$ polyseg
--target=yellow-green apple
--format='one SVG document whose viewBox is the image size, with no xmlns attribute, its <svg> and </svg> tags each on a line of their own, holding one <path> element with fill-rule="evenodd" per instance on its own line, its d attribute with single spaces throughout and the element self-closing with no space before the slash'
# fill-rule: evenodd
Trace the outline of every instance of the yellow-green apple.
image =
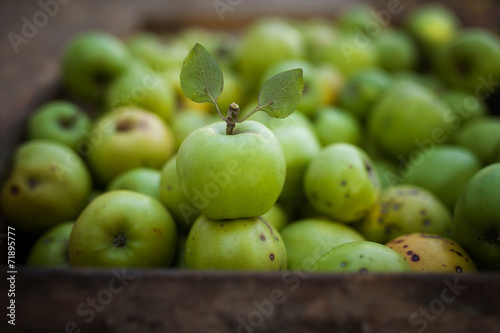
<svg viewBox="0 0 500 333">
<path fill-rule="evenodd" d="M 101 184 L 106 185 L 118 175 L 129 170 L 140 167 L 160 169 L 174 152 L 175 146 L 175 140 L 169 126 L 158 116 L 151 112 L 135 107 L 121 107 L 102 116 L 93 124 L 92 131 L 93 135 L 89 139 L 85 153 L 90 169 Z"/>
<path fill-rule="evenodd" d="M 481 263 L 487 268 L 494 270 L 500 269 L 500 201 L 498 193 L 498 189 L 500 185 L 500 163 L 494 163 L 482 169 L 471 178 L 463 190 L 459 198 L 455 207 L 453 225 L 456 238 L 461 245 L 473 256 L 477 263 Z"/>
<path fill-rule="evenodd" d="M 27 132 L 29 139 L 44 139 L 53 140 L 62 144 L 65 144 L 76 150 L 78 143 L 85 138 L 84 134 L 90 130 L 91 122 L 89 116 L 73 103 L 61 100 L 54 100 L 44 104 L 33 113 L 29 118 Z"/>
<path fill-rule="evenodd" d="M 375 242 L 367 241 L 357 241 L 339 245 L 326 253 L 317 260 L 312 267 L 312 271 L 319 272 L 358 273 L 363 274 L 375 272 L 382 273 L 391 273 L 411 272 L 411 268 L 403 256 L 394 250 L 384 245 Z"/>
<path fill-rule="evenodd" d="M 315 209 L 336 221 L 343 222 L 353 222 L 366 216 L 369 210 L 376 202 L 379 192 L 379 180 L 370 157 L 361 149 L 353 145 L 345 143 L 339 143 L 326 146 L 317 154 L 313 157 L 308 166 L 304 178 L 304 189 L 309 201 Z"/>
<path fill-rule="evenodd" d="M 76 221 L 66 221 L 55 225 L 40 235 L 36 241 L 32 246 L 26 262 L 26 266 L 43 267 L 67 267 L 70 265 L 69 260 L 68 247 L 70 235 L 75 222 Z"/>
<path fill-rule="evenodd" d="M 192 227 L 188 235 L 185 248 L 185 266 L 189 269 L 249 270 L 256 271 L 284 271 L 287 267 L 287 256 L 285 246 L 279 232 L 270 224 L 263 219 L 258 217 L 229 220 L 212 220 L 201 214 Z"/>
<path fill-rule="evenodd" d="M 117 190 L 129 190 L 148 195 L 158 200 L 160 199 L 160 188 L 161 170 L 156 169 L 140 167 L 132 169 L 120 174 L 112 180 L 107 189 L 108 191 Z"/>
<path fill-rule="evenodd" d="M 291 222 L 280 231 L 286 247 L 288 258 L 288 268 L 294 270 L 301 269 L 306 270 L 310 270 L 312 266 L 320 257 L 331 249 L 341 244 L 350 242 L 366 240 L 361 234 L 351 227 L 342 223 L 335 222 L 325 219 L 309 218 Z"/>
<path fill-rule="evenodd" d="M 104 93 L 109 84 L 128 67 L 131 61 L 131 57 L 126 47 L 121 40 L 105 32 L 94 31 L 92 32 L 85 32 L 72 39 L 66 46 L 62 58 L 61 70 L 64 83 L 68 90 L 74 94 L 89 101 L 97 103 L 101 102 L 104 96 Z"/>
<path fill-rule="evenodd" d="M 92 180 L 86 165 L 77 153 L 68 146 L 51 141 L 38 139 L 25 142 L 16 149 L 12 164 L 12 169 L 8 178 L 3 185 L 0 200 L 3 214 L 11 224 L 27 232 L 42 232 L 59 223 L 76 218 L 86 204 L 92 187 Z"/>
<path fill-rule="evenodd" d="M 281 145 L 271 130 L 264 125 L 254 121 L 245 121 L 234 128 L 233 134 L 226 135 L 226 122 L 219 122 L 197 129 L 188 136 L 181 145 L 177 157 L 177 168 L 178 178 L 183 191 L 187 197 L 202 214 L 211 219 L 229 219 L 255 217 L 260 216 L 268 211 L 276 201 L 282 190 L 285 179 L 286 165 L 285 157 Z"/>
<path fill-rule="evenodd" d="M 113 267 L 166 267 L 172 264 L 176 250 L 177 232 L 176 226 L 168 210 L 157 200 L 147 195 L 127 190 L 117 190 L 104 193 L 91 202 L 79 216 L 72 230 L 69 242 L 69 257 L 71 266 Z"/>
</svg>

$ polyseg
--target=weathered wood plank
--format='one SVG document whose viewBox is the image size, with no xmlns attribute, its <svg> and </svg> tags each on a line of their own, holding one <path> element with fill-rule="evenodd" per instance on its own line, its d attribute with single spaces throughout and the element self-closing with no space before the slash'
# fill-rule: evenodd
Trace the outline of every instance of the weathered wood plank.
<svg viewBox="0 0 500 333">
<path fill-rule="evenodd" d="M 193 272 L 168 270 L 116 270 L 112 271 L 94 270 L 47 270 L 23 269 L 16 276 L 16 327 L 12 332 L 63 332 L 68 325 L 80 328 L 82 332 L 229 332 L 405 332 L 414 332 L 426 328 L 431 332 L 496 332 L 500 324 L 500 305 L 498 298 L 500 291 L 500 280 L 497 274 L 412 274 L 334 275 L 330 274 L 280 273 Z M 7 290 L 6 279 L 1 279 L 0 290 Z M 6 322 L 2 321 L 0 331 L 7 332 Z"/>
</svg>

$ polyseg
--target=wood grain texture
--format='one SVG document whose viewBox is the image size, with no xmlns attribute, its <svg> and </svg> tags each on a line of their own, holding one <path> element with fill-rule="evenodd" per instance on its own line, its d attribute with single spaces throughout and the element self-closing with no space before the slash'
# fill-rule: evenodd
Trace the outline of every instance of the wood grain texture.
<svg viewBox="0 0 500 333">
<path fill-rule="evenodd" d="M 495 332 L 500 324 L 498 296 L 500 292 L 500 280 L 493 274 L 432 275 L 426 274 L 395 274 L 351 275 L 280 273 L 267 274 L 226 272 L 197 272 L 157 270 L 117 270 L 113 272 L 98 270 L 44 270 L 26 269 L 19 272 L 16 284 L 17 323 L 15 329 L 8 330 L 4 320 L 0 325 L 1 332 L 62 332 L 71 321 L 84 332 L 285 332 L 295 333 L 312 332 L 415 332 L 425 327 L 428 332 Z M 7 290 L 6 280 L 1 279 L 0 290 Z M 123 276 L 126 284 L 122 287 L 117 276 Z M 109 290 L 123 289 L 113 294 Z M 91 311 L 92 299 L 96 310 Z"/>
</svg>

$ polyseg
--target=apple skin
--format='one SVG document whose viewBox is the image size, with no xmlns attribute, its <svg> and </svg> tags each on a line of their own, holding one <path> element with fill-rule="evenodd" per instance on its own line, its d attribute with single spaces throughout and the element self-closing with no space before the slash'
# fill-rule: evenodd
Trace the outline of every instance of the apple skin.
<svg viewBox="0 0 500 333">
<path fill-rule="evenodd" d="M 381 243 L 385 243 L 394 238 L 404 234 L 419 232 L 435 234 L 449 238 L 453 238 L 452 218 L 450 212 L 444 204 L 433 194 L 423 188 L 414 185 L 404 184 L 399 184 L 385 189 L 381 194 L 377 204 L 372 207 L 366 218 L 356 223 L 355 227 L 367 240 Z"/>
<path fill-rule="evenodd" d="M 280 232 L 286 247 L 288 259 L 288 268 L 294 270 L 310 270 L 312 266 L 322 255 L 338 245 L 355 241 L 362 241 L 366 239 L 360 233 L 350 226 L 340 223 L 318 218 L 307 218 L 292 222 L 285 226 Z"/>
<path fill-rule="evenodd" d="M 79 142 L 84 139 L 84 133 L 89 131 L 91 124 L 90 117 L 78 107 L 72 103 L 60 100 L 54 100 L 45 104 L 38 109 L 29 117 L 27 132 L 29 139 L 44 139 L 53 140 L 67 145 L 76 150 Z"/>
<path fill-rule="evenodd" d="M 419 44 L 424 51 L 428 55 L 436 50 L 452 41 L 459 29 L 460 23 L 455 14 L 448 8 L 441 4 L 432 3 L 420 6 L 409 14 L 405 20 L 404 25 L 406 28 Z"/>
<path fill-rule="evenodd" d="M 126 190 L 117 190 L 102 194 L 89 204 L 77 219 L 71 234 L 69 244 L 69 257 L 71 266 L 115 267 L 166 267 L 172 264 L 176 250 L 177 232 L 176 226 L 170 214 L 158 200 L 143 194 Z"/>
<path fill-rule="evenodd" d="M 465 124 L 458 132 L 456 136 L 456 140 L 458 144 L 472 151 L 480 160 L 484 166 L 496 162 L 500 162 L 500 118 L 493 116 L 487 116 L 483 118 L 475 119 Z"/>
<path fill-rule="evenodd" d="M 117 190 L 129 190 L 148 195 L 158 200 L 160 199 L 160 184 L 161 174 L 160 170 L 148 168 L 136 168 L 127 171 L 119 175 L 109 184 L 107 189 L 108 191 Z"/>
<path fill-rule="evenodd" d="M 109 110 L 113 110 L 123 106 L 136 106 L 152 112 L 156 114 L 166 122 L 170 122 L 176 106 L 175 95 L 175 91 L 167 80 L 154 72 L 141 63 L 134 63 L 125 71 L 112 82 L 110 84 L 106 92 L 106 104 Z"/>
<path fill-rule="evenodd" d="M 379 180 L 370 157 L 362 150 L 356 146 L 344 143 L 337 143 L 325 147 L 311 160 L 304 177 L 304 189 L 309 201 L 315 209 L 336 221 L 343 222 L 353 222 L 366 216 L 369 210 L 376 202 L 379 192 Z"/>
<path fill-rule="evenodd" d="M 256 271 L 284 271 L 287 267 L 287 257 L 285 245 L 278 231 L 270 224 L 263 219 L 258 217 L 229 220 L 211 220 L 201 214 L 192 227 L 188 235 L 185 248 L 185 267 L 191 269 L 251 270 Z"/>
<path fill-rule="evenodd" d="M 62 58 L 62 76 L 65 86 L 74 94 L 91 102 L 98 103 L 102 101 L 105 89 L 113 80 L 127 68 L 131 60 L 130 54 L 122 41 L 109 34 L 101 32 L 85 32 L 75 38 L 69 42 L 64 51 Z"/>
<path fill-rule="evenodd" d="M 479 262 L 493 270 L 500 270 L 500 202 L 498 192 L 500 184 L 500 163 L 494 163 L 482 169 L 473 176 L 464 188 L 456 204 L 454 214 L 454 227 L 455 235 L 458 241 L 473 257 L 477 263 Z"/>
<path fill-rule="evenodd" d="M 386 29 L 378 35 L 374 41 L 375 45 L 375 50 L 377 57 L 377 61 L 380 67 L 390 72 L 405 70 L 414 70 L 416 66 L 418 58 L 418 51 L 414 41 L 404 30 L 394 29 Z"/>
<path fill-rule="evenodd" d="M 367 241 L 357 241 L 339 245 L 326 253 L 317 260 L 312 267 L 312 271 L 319 272 L 358 273 L 363 274 L 375 272 L 382 273 L 394 273 L 411 272 L 411 268 L 402 255 L 388 247 L 378 243 Z"/>
<path fill-rule="evenodd" d="M 176 150 L 178 150 L 180 146 L 187 136 L 197 129 L 213 123 L 217 122 L 221 120 L 218 116 L 215 116 L 197 109 L 182 109 L 177 113 L 175 114 L 171 123 L 171 128 L 173 132 L 174 136 L 176 140 Z"/>
<path fill-rule="evenodd" d="M 232 135 L 226 135 L 226 122 L 220 122 L 195 130 L 182 143 L 177 155 L 177 168 L 178 178 L 183 191 L 188 199 L 192 202 L 195 208 L 199 210 L 207 217 L 213 220 L 257 217 L 267 212 L 277 200 L 282 190 L 285 179 L 286 163 L 282 147 L 272 132 L 266 126 L 254 121 L 246 121 L 236 125 Z"/>
<path fill-rule="evenodd" d="M 298 205 L 306 198 L 303 191 L 303 180 L 305 171 L 310 161 L 320 150 L 321 146 L 315 132 L 312 123 L 302 113 L 295 112 L 284 119 L 271 118 L 264 113 L 260 114 L 265 116 L 270 119 L 265 123 L 273 132 L 283 149 L 286 163 L 286 176 L 284 185 L 279 197 L 278 201 L 287 206 L 291 204 Z"/>
<path fill-rule="evenodd" d="M 475 264 L 464 249 L 457 243 L 447 238 L 438 235 L 417 233 L 413 233 L 403 235 L 391 240 L 385 245 L 398 252 L 410 266 L 413 272 L 424 273 L 428 272 L 437 273 L 459 273 L 476 272 L 477 268 Z"/>
<path fill-rule="evenodd" d="M 480 96 L 488 97 L 491 93 L 492 88 L 497 86 L 487 82 L 498 82 L 500 79 L 500 39 L 490 31 L 479 29 L 463 29 L 456 37 L 453 41 L 441 49 L 435 56 L 435 65 L 439 74 L 443 81 L 452 86 Z"/>
<path fill-rule="evenodd" d="M 85 206 L 92 187 L 92 180 L 88 169 L 83 161 L 69 146 L 60 144 L 53 141 L 38 139 L 40 140 L 31 140 L 19 146 L 14 154 L 12 170 L 1 191 L 0 204 L 3 214 L 12 225 L 29 232 L 40 233 L 57 224 L 64 221 L 75 219 Z"/>
<path fill-rule="evenodd" d="M 42 234 L 39 237 L 33 245 L 28 256 L 26 263 L 27 266 L 40 267 L 68 267 L 70 264 L 68 254 L 68 245 L 71 232 L 76 221 L 65 221 L 67 222 L 62 222 L 52 227 Z"/>
<path fill-rule="evenodd" d="M 124 172 L 139 167 L 146 167 L 156 169 L 160 169 L 174 152 L 175 146 L 175 139 L 168 125 L 156 115 L 148 111 L 134 107 L 122 107 L 100 117 L 93 125 L 91 133 L 97 133 L 96 137 L 86 151 L 87 160 L 91 170 L 99 182 L 103 185 L 109 184 L 115 177 Z"/>
<path fill-rule="evenodd" d="M 199 210 L 197 210 L 183 192 L 177 176 L 177 155 L 173 155 L 161 170 L 160 187 L 160 200 L 173 216 L 176 223 L 180 230 L 189 230 L 200 214 Z"/>
<path fill-rule="evenodd" d="M 336 28 L 329 19 L 315 17 L 310 19 L 306 19 L 302 21 L 298 21 L 296 24 L 303 36 L 307 49 L 307 59 L 309 59 L 316 65 L 322 57 L 317 51 L 321 51 L 324 45 L 328 44 L 337 37 L 338 32 Z"/>
<path fill-rule="evenodd" d="M 281 231 L 289 222 L 288 216 L 287 215 L 284 209 L 277 203 L 276 204 L 272 206 L 270 210 L 261 216 L 263 219 L 273 226 L 276 230 Z"/>
<path fill-rule="evenodd" d="M 402 156 L 407 159 L 413 158 L 411 154 L 423 154 L 430 147 L 448 140 L 451 129 L 451 123 L 446 120 L 447 108 L 433 93 L 422 86 L 407 82 L 403 82 L 388 89 L 371 111 L 367 121 L 368 131 L 379 149 L 391 156 L 396 157 Z"/>
<path fill-rule="evenodd" d="M 300 31 L 287 21 L 281 18 L 274 17 L 272 18 L 264 18 L 256 21 L 247 28 L 242 37 L 241 44 L 236 55 L 236 65 L 243 78 L 253 86 L 257 85 L 260 81 L 265 70 L 273 64 L 283 60 L 292 59 L 303 59 L 306 54 L 306 47 L 304 39 Z"/>
<path fill-rule="evenodd" d="M 392 84 L 392 79 L 388 73 L 378 68 L 369 68 L 367 69 L 361 69 L 347 79 L 343 88 L 340 93 L 339 100 L 339 106 L 362 119 L 367 117 L 371 110 L 380 98 L 388 89 Z"/>
<path fill-rule="evenodd" d="M 353 31 L 346 31 L 339 33 L 338 37 L 330 41 L 330 43 L 322 46 L 322 50 L 318 52 L 321 56 L 320 63 L 323 62 L 330 64 L 336 67 L 347 77 L 362 69 L 376 66 L 376 55 L 373 43 L 367 43 L 362 39 L 360 40 L 359 32 Z"/>
<path fill-rule="evenodd" d="M 323 146 L 341 142 L 348 143 L 355 145 L 359 145 L 361 141 L 362 131 L 361 125 L 358 119 L 353 115 L 340 108 L 334 107 L 322 107 L 314 119 L 314 124 L 318 138 Z"/>
<path fill-rule="evenodd" d="M 414 170 L 406 177 L 406 182 L 412 184 L 423 187 L 431 192 L 435 195 L 447 206 L 450 211 L 453 211 L 457 200 L 463 188 L 467 182 L 481 167 L 481 163 L 477 157 L 469 150 L 459 146 L 443 145 L 435 147 L 433 151 L 426 155 L 422 162 L 419 165 L 415 165 Z"/>
</svg>

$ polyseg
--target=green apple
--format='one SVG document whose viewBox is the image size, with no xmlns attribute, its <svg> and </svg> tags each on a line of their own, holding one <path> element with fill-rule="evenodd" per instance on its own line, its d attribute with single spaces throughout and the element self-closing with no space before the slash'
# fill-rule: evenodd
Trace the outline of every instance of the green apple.
<svg viewBox="0 0 500 333">
<path fill-rule="evenodd" d="M 489 31 L 482 29 L 464 29 L 457 35 L 455 39 L 436 54 L 436 66 L 441 78 L 450 86 L 470 92 L 483 99 L 488 98 L 496 88 L 500 79 L 500 40 L 496 35 Z"/>
<path fill-rule="evenodd" d="M 253 121 L 246 121 L 235 127 L 232 135 L 226 135 L 226 122 L 220 122 L 195 130 L 183 142 L 178 152 L 177 161 L 177 168 L 178 178 L 184 193 L 197 209 L 208 218 L 216 220 L 257 217 L 267 212 L 277 200 L 282 190 L 285 179 L 286 163 L 282 147 L 272 132 L 263 124 Z"/>
<path fill-rule="evenodd" d="M 359 32 L 351 31 L 345 31 L 338 34 L 338 38 L 331 40 L 329 44 L 323 46 L 323 49 L 320 54 L 321 56 L 320 62 L 325 62 L 335 66 L 345 75 L 349 76 L 361 69 L 366 68 L 373 67 L 377 65 L 376 55 L 374 46 L 369 37 L 360 38 Z"/>
<path fill-rule="evenodd" d="M 281 18 L 276 17 L 260 19 L 252 23 L 244 32 L 241 41 L 241 45 L 237 51 L 236 60 L 237 67 L 242 76 L 250 85 L 254 87 L 260 83 L 264 71 L 273 64 L 283 60 L 292 59 L 301 59 L 305 57 L 306 53 L 306 47 L 304 39 L 300 31 L 287 21 Z"/>
<path fill-rule="evenodd" d="M 377 28 L 381 29 L 382 27 L 376 18 L 377 18 L 377 13 L 371 5 L 364 3 L 349 6 L 343 11 L 342 11 L 337 19 L 339 27 L 344 30 L 350 30 L 355 31 L 361 33 L 368 33 L 371 24 L 378 23 Z"/>
<path fill-rule="evenodd" d="M 383 191 L 377 204 L 372 207 L 366 218 L 356 224 L 356 227 L 367 240 L 381 243 L 385 243 L 394 238 L 404 234 L 417 232 L 437 234 L 446 237 L 452 237 L 452 218 L 450 212 L 442 202 L 432 193 L 418 186 L 405 184 L 391 186 Z"/>
<path fill-rule="evenodd" d="M 32 246 L 26 262 L 26 266 L 43 267 L 67 267 L 70 265 L 69 261 L 68 246 L 70 235 L 76 221 L 68 221 L 57 224 L 49 229 L 40 236 Z"/>
<path fill-rule="evenodd" d="M 474 120 L 465 124 L 464 125 L 457 134 L 456 139 L 458 144 L 470 150 L 479 158 L 483 165 L 490 164 L 496 162 L 500 162 L 500 118 L 495 116 L 486 116 L 486 117 Z"/>
<path fill-rule="evenodd" d="M 339 100 L 339 105 L 346 110 L 363 119 L 369 115 L 374 106 L 385 92 L 391 87 L 392 83 L 391 77 L 385 71 L 378 68 L 369 68 L 367 69 L 360 70 L 347 79 L 343 88 L 340 93 Z"/>
<path fill-rule="evenodd" d="M 457 240 L 473 257 L 476 261 L 482 263 L 487 267 L 494 270 L 500 269 L 500 202 L 498 192 L 500 184 L 500 163 L 494 163 L 482 169 L 471 178 L 463 190 L 457 202 L 454 213 L 454 229 Z"/>
<path fill-rule="evenodd" d="M 374 165 L 380 180 L 381 189 L 385 189 L 399 183 L 404 182 L 405 179 L 399 175 L 398 167 L 394 162 L 388 159 L 381 157 L 374 157 L 373 160 Z"/>
<path fill-rule="evenodd" d="M 386 29 L 379 34 L 374 41 L 375 45 L 375 50 L 377 57 L 377 62 L 381 68 L 391 72 L 405 70 L 414 70 L 417 64 L 419 53 L 414 41 L 404 30 L 398 29 Z"/>
<path fill-rule="evenodd" d="M 312 267 L 312 271 L 319 272 L 358 273 L 364 274 L 376 272 L 379 273 L 392 273 L 411 272 L 411 268 L 403 256 L 394 250 L 388 247 L 378 243 L 367 241 L 357 241 L 339 245 L 332 249 L 319 258 Z"/>
<path fill-rule="evenodd" d="M 446 120 L 452 123 L 451 127 L 454 132 L 452 134 L 452 139 L 456 140 L 456 132 L 465 124 L 475 119 L 485 116 L 488 112 L 488 107 L 485 101 L 478 98 L 472 94 L 457 90 L 447 90 L 439 97 L 449 109 L 446 115 Z"/>
<path fill-rule="evenodd" d="M 322 95 L 320 76 L 318 74 L 318 69 L 306 60 L 284 60 L 276 63 L 268 68 L 263 74 L 262 79 L 261 86 L 270 78 L 279 73 L 296 68 L 301 68 L 303 71 L 304 88 L 301 100 L 297 108 L 297 110 L 310 117 L 316 113 L 322 101 L 323 96 Z"/>
<path fill-rule="evenodd" d="M 13 160 L 10 175 L 3 185 L 1 193 L 0 202 L 4 217 L 16 227 L 25 231 L 40 233 L 61 222 L 76 218 L 86 204 L 92 187 L 92 182 L 90 174 L 82 159 L 69 146 L 56 143 L 52 141 L 39 139 L 26 142 L 19 146 L 16 151 Z"/>
<path fill-rule="evenodd" d="M 187 136 L 197 129 L 221 120 L 220 118 L 198 109 L 182 109 L 177 113 L 175 114 L 171 123 L 171 128 L 173 133 L 176 140 L 176 151 L 178 149 Z"/>
<path fill-rule="evenodd" d="M 104 193 L 87 206 L 78 218 L 72 231 L 69 242 L 69 257 L 71 266 L 115 267 L 166 267 L 172 264 L 176 249 L 177 233 L 176 226 L 170 214 L 159 201 L 147 195 L 127 190 L 117 190 Z"/>
<path fill-rule="evenodd" d="M 92 129 L 93 137 L 89 139 L 85 154 L 91 170 L 101 184 L 106 185 L 118 175 L 129 170 L 140 167 L 160 169 L 174 152 L 175 146 L 175 140 L 169 127 L 161 118 L 151 112 L 135 107 L 121 107 L 100 117 L 93 125 Z"/>
<path fill-rule="evenodd" d="M 310 161 L 320 150 L 321 146 L 310 121 L 300 113 L 296 112 L 284 119 L 269 118 L 267 125 L 273 132 L 283 149 L 286 165 L 286 176 L 284 185 L 278 200 L 286 205 L 290 203 L 297 204 L 304 201 L 305 197 L 303 190 L 303 179 L 306 168 Z"/>
<path fill-rule="evenodd" d="M 436 147 L 433 151 L 426 155 L 422 162 L 418 165 L 415 165 L 413 172 L 409 173 L 406 182 L 420 186 L 430 191 L 435 195 L 452 211 L 459 196 L 463 188 L 470 178 L 481 168 L 481 164 L 478 158 L 469 150 L 459 146 L 443 145 Z"/>
<path fill-rule="evenodd" d="M 344 77 L 340 70 L 336 67 L 330 64 L 323 63 L 317 66 L 317 71 L 318 79 L 320 82 L 320 94 L 321 96 L 320 105 L 325 106 L 336 105 L 338 101 L 340 93 L 344 85 Z"/>
<path fill-rule="evenodd" d="M 343 142 L 355 145 L 359 145 L 361 141 L 362 130 L 360 122 L 356 117 L 342 109 L 335 107 L 322 107 L 318 112 L 314 120 L 314 125 L 319 139 L 322 145 L 325 146 L 330 144 Z"/>
<path fill-rule="evenodd" d="M 153 70 L 165 78 L 169 77 L 169 73 L 176 72 L 178 82 L 178 76 L 184 59 L 189 51 L 189 47 L 176 39 L 163 40 L 161 35 L 151 32 L 138 32 L 129 37 L 126 41 L 126 44 L 130 52 L 135 58 L 139 59 L 149 66 Z"/>
<path fill-rule="evenodd" d="M 277 202 L 276 204 L 272 206 L 270 210 L 261 216 L 263 219 L 273 226 L 276 230 L 281 231 L 288 223 L 288 217 L 284 209 Z"/>
<path fill-rule="evenodd" d="M 104 93 L 109 84 L 125 70 L 129 65 L 131 57 L 126 47 L 121 40 L 107 33 L 95 31 L 96 32 L 85 32 L 72 39 L 65 48 L 62 58 L 61 70 L 64 83 L 68 90 L 76 95 L 92 102 L 101 102 L 104 96 Z"/>
<path fill-rule="evenodd" d="M 405 82 L 389 88 L 374 107 L 367 120 L 368 130 L 377 147 L 391 156 L 413 160 L 417 160 L 417 156 L 431 149 L 437 144 L 443 143 L 448 139 L 452 124 L 446 120 L 447 107 L 432 93 L 420 85 Z"/>
<path fill-rule="evenodd" d="M 397 252 L 404 257 L 406 261 L 410 266 L 413 272 L 418 272 L 425 273 L 429 272 L 436 273 L 464 273 L 477 271 L 476 265 L 464 249 L 457 243 L 447 238 L 437 235 L 431 234 L 413 233 L 411 234 L 406 234 L 391 240 L 386 245 Z"/>
<path fill-rule="evenodd" d="M 136 63 L 125 71 L 110 84 L 106 93 L 106 103 L 110 111 L 122 106 L 136 106 L 152 112 L 156 114 L 166 122 L 170 122 L 176 106 L 175 93 L 168 81 L 148 68 L 143 63 Z"/>
<path fill-rule="evenodd" d="M 421 73 L 414 71 L 398 71 L 392 73 L 393 86 L 397 86 L 405 82 L 419 85 L 422 87 L 439 95 L 447 88 L 445 84 L 438 78 L 437 73 L 433 72 L 425 73 Z"/>
<path fill-rule="evenodd" d="M 307 49 L 307 59 L 310 59 L 313 64 L 318 64 L 320 59 L 321 59 L 325 56 L 320 54 L 324 48 L 324 46 L 329 44 L 337 37 L 338 33 L 332 21 L 324 18 L 315 17 L 297 23 L 297 26 L 304 37 L 304 41 Z"/>
<path fill-rule="evenodd" d="M 53 140 L 60 143 L 65 144 L 76 150 L 78 143 L 84 139 L 84 133 L 89 131 L 91 125 L 91 121 L 88 115 L 77 106 L 70 102 L 59 100 L 54 100 L 44 104 L 33 113 L 29 118 L 27 132 L 29 139 L 44 139 Z"/>
<path fill-rule="evenodd" d="M 345 143 L 338 143 L 324 147 L 311 161 L 307 168 L 304 178 L 304 188 L 308 199 L 315 209 L 332 219 L 341 222 L 353 222 L 365 217 L 378 198 L 379 188 L 379 180 L 370 157 L 361 149 L 353 145 Z"/>
<path fill-rule="evenodd" d="M 428 54 L 445 45 L 453 40 L 460 28 L 460 22 L 454 13 L 447 7 L 441 4 L 432 3 L 420 6 L 413 11 L 404 19 L 404 24 L 406 28 L 418 42 L 423 49 Z"/>
<path fill-rule="evenodd" d="M 107 189 L 108 191 L 117 190 L 129 190 L 148 195 L 158 200 L 160 199 L 160 187 L 161 171 L 156 169 L 139 167 L 132 169 L 120 174 L 110 182 Z"/>
<path fill-rule="evenodd" d="M 185 266 L 189 269 L 249 270 L 256 271 L 284 271 L 287 267 L 287 255 L 284 243 L 278 231 L 270 224 L 263 219 L 258 217 L 229 220 L 212 220 L 201 214 L 190 230 L 187 239 L 185 249 Z"/>
<path fill-rule="evenodd" d="M 195 208 L 189 199 L 185 195 L 182 189 L 177 176 L 177 155 L 173 155 L 161 170 L 160 187 L 160 200 L 172 215 L 179 229 L 188 231 L 200 214 L 199 210 Z"/>
<path fill-rule="evenodd" d="M 344 224 L 323 219 L 313 218 L 309 218 L 291 222 L 285 226 L 280 232 L 286 247 L 288 258 L 288 268 L 294 270 L 310 270 L 313 264 L 324 254 L 335 247 L 345 243 L 365 240 L 363 236 L 351 227 Z"/>
</svg>

